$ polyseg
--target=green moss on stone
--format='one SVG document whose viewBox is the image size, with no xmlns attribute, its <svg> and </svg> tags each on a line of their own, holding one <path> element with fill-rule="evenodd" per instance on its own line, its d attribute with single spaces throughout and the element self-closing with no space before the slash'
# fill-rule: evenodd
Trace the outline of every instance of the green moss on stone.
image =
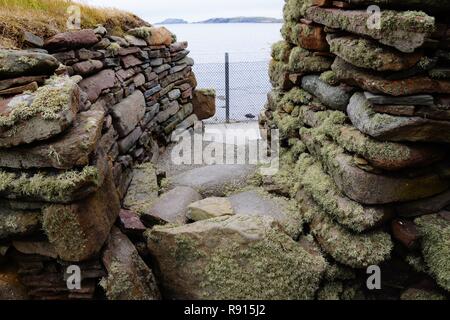
<svg viewBox="0 0 450 320">
<path fill-rule="evenodd" d="M 330 85 L 331 86 L 335 86 L 339 84 L 339 80 L 336 75 L 334 71 L 329 70 L 324 72 L 320 75 L 320 80 Z"/>
<path fill-rule="evenodd" d="M 333 62 L 330 58 L 322 56 L 315 56 L 312 52 L 307 50 L 300 47 L 296 47 L 292 49 L 289 59 L 288 68 L 289 66 L 289 71 L 299 73 L 308 73 L 323 72 L 330 69 Z"/>
</svg>

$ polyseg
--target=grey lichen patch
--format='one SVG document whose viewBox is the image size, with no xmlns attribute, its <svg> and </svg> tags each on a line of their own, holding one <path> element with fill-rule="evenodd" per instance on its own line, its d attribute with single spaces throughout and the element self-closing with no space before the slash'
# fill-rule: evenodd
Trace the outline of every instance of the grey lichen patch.
<svg viewBox="0 0 450 320">
<path fill-rule="evenodd" d="M 330 58 L 322 56 L 315 56 L 312 52 L 307 50 L 300 47 L 296 47 L 292 49 L 289 59 L 288 68 L 289 66 L 289 71 L 294 72 L 306 73 L 323 72 L 330 69 L 333 62 Z"/>
<path fill-rule="evenodd" d="M 410 254 L 405 257 L 405 260 L 411 268 L 415 271 L 419 273 L 428 273 L 428 268 L 422 256 L 417 255 L 413 254 Z"/>
<path fill-rule="evenodd" d="M 83 185 L 92 185 L 100 188 L 101 180 L 99 171 L 97 167 L 87 166 L 81 171 L 72 170 L 57 174 L 52 174 L 48 172 L 40 172 L 33 174 L 9 172 L 0 170 L 0 194 L 11 196 L 15 198 L 26 198 L 41 199 L 50 202 L 65 202 L 71 199 L 71 193 Z"/>
<path fill-rule="evenodd" d="M 304 17 L 306 12 L 306 9 L 312 6 L 313 1 L 311 0 L 287 0 L 283 10 L 284 16 L 285 21 L 292 22 L 296 22 L 300 21 L 300 19 Z"/>
<path fill-rule="evenodd" d="M 110 55 L 115 56 L 117 56 L 121 47 L 119 44 L 114 42 L 115 43 L 111 43 L 107 48 L 107 51 Z"/>
<path fill-rule="evenodd" d="M 402 293 L 402 294 L 400 298 L 401 300 L 406 301 L 438 301 L 447 300 L 447 298 L 442 294 L 438 292 L 421 289 L 415 288 L 411 288 Z"/>
<path fill-rule="evenodd" d="M 15 97 L 8 105 L 8 112 L 5 114 L 0 114 L 0 127 L 11 127 L 21 121 L 25 121 L 39 114 L 44 120 L 55 120 L 60 118 L 62 112 L 67 111 L 70 107 L 70 102 L 75 88 L 75 84 L 69 77 L 54 77 L 46 82 L 46 85 L 39 88 L 32 94 L 25 94 Z"/>
<path fill-rule="evenodd" d="M 151 28 L 149 27 L 145 27 L 145 26 L 143 27 L 135 28 L 128 31 L 128 33 L 134 36 L 145 40 L 146 39 L 150 37 L 152 33 L 151 32 Z"/>
<path fill-rule="evenodd" d="M 354 270 L 348 267 L 335 263 L 329 263 L 326 270 L 324 275 L 324 279 L 330 281 L 338 281 L 353 280 L 356 278 L 356 274 Z"/>
<path fill-rule="evenodd" d="M 216 90 L 213 88 L 204 88 L 200 89 L 196 89 L 196 91 L 201 93 L 202 94 L 206 96 L 215 97 L 216 95 Z"/>
<path fill-rule="evenodd" d="M 22 211 L 12 210 L 2 207 L 0 210 L 0 239 L 5 239 L 10 237 L 21 236 L 25 236 L 30 234 L 36 231 L 40 228 L 41 214 L 39 211 Z"/>
<path fill-rule="evenodd" d="M 296 106 L 300 106 L 305 105 L 312 101 L 313 97 L 309 93 L 302 89 L 297 87 L 295 87 L 285 94 L 281 100 L 280 99 L 280 104 L 283 105 L 290 103 L 294 104 Z"/>
<path fill-rule="evenodd" d="M 310 207 L 307 209 L 311 211 L 313 216 L 311 227 L 312 233 L 316 238 L 323 250 L 333 257 L 337 262 L 353 268 L 365 268 L 371 265 L 377 265 L 389 259 L 393 248 L 393 244 L 389 234 L 382 231 L 378 231 L 362 234 L 355 234 L 346 229 L 335 222 L 326 214 L 312 201 L 306 201 L 302 204 Z"/>
<path fill-rule="evenodd" d="M 87 237 L 82 228 L 78 220 L 78 218 L 67 206 L 61 205 L 50 205 L 43 209 L 43 228 L 48 237 L 50 242 L 54 245 L 58 252 L 66 252 L 68 257 L 73 257 L 74 262 L 76 260 L 80 253 L 84 252 L 88 244 L 87 241 Z"/>
<path fill-rule="evenodd" d="M 282 140 L 298 136 L 298 131 L 301 127 L 301 123 L 298 117 L 295 117 L 291 114 L 290 114 L 277 111 L 273 113 L 273 120 L 275 124 L 279 130 L 280 135 L 280 139 Z"/>
<path fill-rule="evenodd" d="M 440 214 L 434 214 L 421 217 L 415 220 L 416 223 L 422 236 L 422 250 L 424 258 L 430 272 L 440 286 L 450 292 L 450 221 L 440 216 Z"/>
</svg>

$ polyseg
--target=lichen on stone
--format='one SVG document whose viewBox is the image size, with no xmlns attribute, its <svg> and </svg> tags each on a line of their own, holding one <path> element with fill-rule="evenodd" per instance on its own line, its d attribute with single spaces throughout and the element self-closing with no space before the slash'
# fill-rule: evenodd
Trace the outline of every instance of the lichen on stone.
<svg viewBox="0 0 450 320">
<path fill-rule="evenodd" d="M 434 277 L 439 285 L 446 290 L 450 292 L 450 222 L 442 217 L 438 214 L 434 214 L 421 217 L 416 219 L 415 222 L 422 237 L 422 252 L 426 263 L 432 276 Z"/>
<path fill-rule="evenodd" d="M 32 94 L 25 94 L 15 97 L 8 105 L 9 112 L 5 115 L 0 115 L 0 127 L 12 127 L 20 121 L 25 121 L 39 114 L 44 120 L 56 120 L 61 116 L 60 114 L 70 108 L 70 100 L 72 96 L 75 84 L 67 77 L 54 77 L 46 82 L 46 85 L 39 88 Z"/>
<path fill-rule="evenodd" d="M 331 70 L 330 70 L 323 72 L 320 76 L 320 80 L 330 85 L 331 86 L 335 86 L 339 84 L 339 80 L 335 72 Z"/>
<path fill-rule="evenodd" d="M 288 66 L 290 72 L 301 72 L 310 73 L 319 72 L 323 72 L 330 69 L 333 62 L 330 58 L 322 56 L 316 56 L 311 52 L 307 50 L 300 47 L 296 47 L 291 50 Z"/>
<path fill-rule="evenodd" d="M 145 40 L 151 36 L 151 29 L 152 28 L 143 26 L 144 27 L 135 28 L 128 31 L 128 33 L 134 36 Z"/>
</svg>

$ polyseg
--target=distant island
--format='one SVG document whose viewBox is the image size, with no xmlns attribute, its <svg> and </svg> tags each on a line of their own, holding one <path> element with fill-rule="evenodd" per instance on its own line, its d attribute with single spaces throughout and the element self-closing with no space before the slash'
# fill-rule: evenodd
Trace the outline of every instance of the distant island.
<svg viewBox="0 0 450 320">
<path fill-rule="evenodd" d="M 284 21 L 281 19 L 266 17 L 234 17 L 232 18 L 213 18 L 206 20 L 192 23 L 197 24 L 215 24 L 236 23 L 281 23 Z M 165 24 L 188 24 L 189 22 L 185 20 L 181 19 L 170 18 L 158 23 L 158 25 Z"/>
<path fill-rule="evenodd" d="M 203 21 L 197 22 L 196 23 L 214 24 L 227 23 L 281 23 L 284 21 L 281 19 L 266 17 L 235 17 L 233 18 L 214 18 Z"/>
<path fill-rule="evenodd" d="M 161 22 L 157 23 L 158 25 L 165 24 L 188 24 L 189 22 L 185 20 L 181 19 L 180 19 L 171 18 L 167 19 Z"/>
</svg>

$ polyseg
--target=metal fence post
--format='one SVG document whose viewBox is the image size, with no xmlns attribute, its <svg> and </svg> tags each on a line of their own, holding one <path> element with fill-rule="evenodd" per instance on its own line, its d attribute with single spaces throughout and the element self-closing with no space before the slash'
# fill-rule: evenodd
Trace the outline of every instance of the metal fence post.
<svg viewBox="0 0 450 320">
<path fill-rule="evenodd" d="M 230 121 L 230 84 L 229 63 L 229 52 L 225 53 L 225 88 L 226 108 L 226 123 L 229 123 Z"/>
</svg>

